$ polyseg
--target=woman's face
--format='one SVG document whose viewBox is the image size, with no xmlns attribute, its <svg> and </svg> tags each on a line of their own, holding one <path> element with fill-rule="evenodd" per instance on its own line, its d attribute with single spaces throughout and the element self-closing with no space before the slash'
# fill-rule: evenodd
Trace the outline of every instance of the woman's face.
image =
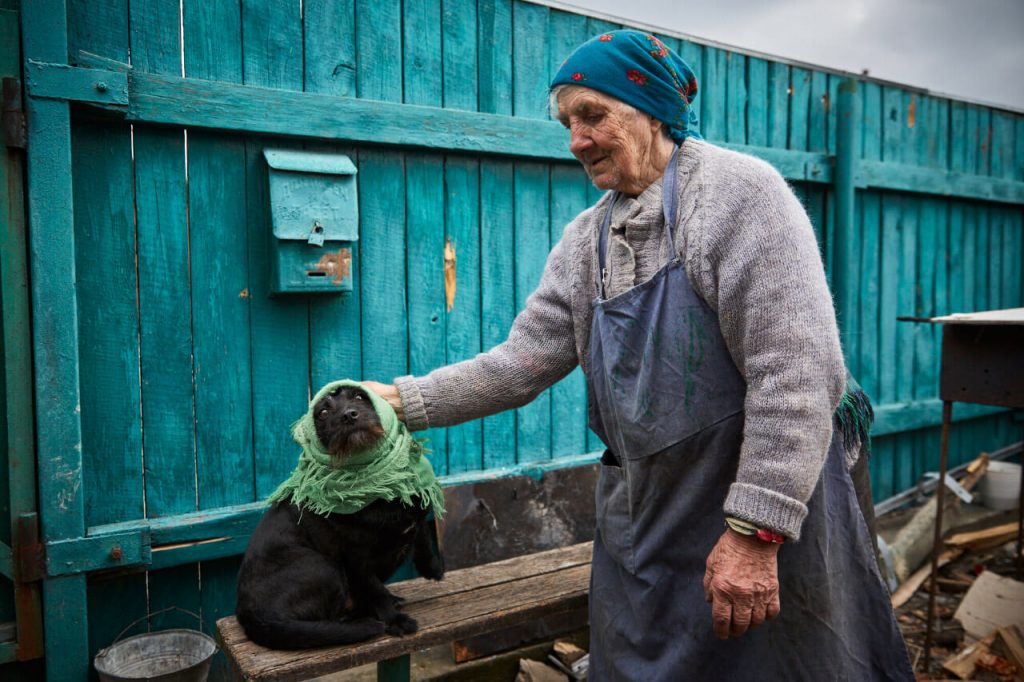
<svg viewBox="0 0 1024 682">
<path fill-rule="evenodd" d="M 632 195 L 638 195 L 662 173 L 652 158 L 661 125 L 656 119 L 614 98 L 588 88 L 579 86 L 566 86 L 558 95 L 557 119 L 571 132 L 569 150 L 583 166 L 594 185 L 600 189 L 615 190 Z"/>
</svg>

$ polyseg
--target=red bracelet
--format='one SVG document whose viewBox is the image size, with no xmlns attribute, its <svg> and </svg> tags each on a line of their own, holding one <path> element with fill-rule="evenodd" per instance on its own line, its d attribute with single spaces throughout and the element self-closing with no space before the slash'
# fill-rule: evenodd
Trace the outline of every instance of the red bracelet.
<svg viewBox="0 0 1024 682">
<path fill-rule="evenodd" d="M 777 544 L 782 544 L 785 542 L 785 538 L 782 534 L 776 533 L 766 529 L 761 528 L 757 530 L 755 535 L 759 540 L 770 543 Z"/>
</svg>

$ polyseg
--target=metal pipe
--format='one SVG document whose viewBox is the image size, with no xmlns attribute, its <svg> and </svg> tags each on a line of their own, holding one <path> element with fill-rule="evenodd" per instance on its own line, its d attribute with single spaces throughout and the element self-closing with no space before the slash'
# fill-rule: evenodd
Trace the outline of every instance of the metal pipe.
<svg viewBox="0 0 1024 682">
<path fill-rule="evenodd" d="M 938 485 L 936 492 L 936 517 L 931 562 L 928 605 L 926 617 L 926 635 L 924 645 L 924 654 L 923 671 L 927 674 L 931 661 L 931 647 L 933 636 L 934 604 L 937 585 L 938 560 L 941 549 L 942 527 L 945 485 Z M 952 401 L 943 401 L 943 410 L 939 480 L 944 482 L 947 471 L 950 422 L 952 418 Z"/>
<path fill-rule="evenodd" d="M 1017 563 L 1017 576 L 1018 580 L 1024 580 L 1024 474 L 1022 474 L 1019 489 L 1018 510 L 1017 553 L 1016 559 Z M 1022 469 L 1024 469 L 1024 461 L 1022 461 Z"/>
<path fill-rule="evenodd" d="M 859 84 L 856 80 L 848 79 L 839 83 L 835 164 L 833 176 L 834 193 L 836 204 L 834 238 L 835 243 L 829 246 L 832 256 L 832 289 L 836 296 L 837 312 L 844 347 L 853 347 L 852 340 L 858 337 L 857 299 L 859 286 L 857 275 L 859 271 L 855 261 L 859 258 L 858 233 L 856 226 L 856 186 L 857 164 L 860 154 L 859 142 L 860 116 Z"/>
</svg>

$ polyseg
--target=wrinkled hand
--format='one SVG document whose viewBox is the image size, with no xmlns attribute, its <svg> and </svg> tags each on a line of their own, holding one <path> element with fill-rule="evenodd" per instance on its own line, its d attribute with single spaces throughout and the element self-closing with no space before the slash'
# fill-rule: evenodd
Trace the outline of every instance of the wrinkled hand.
<svg viewBox="0 0 1024 682">
<path fill-rule="evenodd" d="M 705 598 L 712 606 L 713 629 L 717 637 L 724 639 L 741 636 L 751 627 L 756 627 L 778 615 L 780 608 L 777 555 L 780 545 L 768 543 L 751 536 L 744 536 L 728 528 L 708 556 L 704 581 Z"/>
<path fill-rule="evenodd" d="M 391 384 L 385 384 L 373 381 L 361 381 L 363 385 L 372 390 L 389 403 L 395 411 L 397 416 L 400 420 L 404 421 L 404 412 L 400 395 L 396 387 Z"/>
</svg>

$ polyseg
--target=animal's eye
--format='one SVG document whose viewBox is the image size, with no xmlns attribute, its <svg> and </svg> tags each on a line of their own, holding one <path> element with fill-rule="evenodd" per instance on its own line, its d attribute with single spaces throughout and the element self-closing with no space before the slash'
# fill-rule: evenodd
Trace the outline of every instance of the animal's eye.
<svg viewBox="0 0 1024 682">
<path fill-rule="evenodd" d="M 318 413 L 322 416 L 322 415 L 326 415 L 328 412 L 329 411 L 325 408 Z"/>
</svg>

